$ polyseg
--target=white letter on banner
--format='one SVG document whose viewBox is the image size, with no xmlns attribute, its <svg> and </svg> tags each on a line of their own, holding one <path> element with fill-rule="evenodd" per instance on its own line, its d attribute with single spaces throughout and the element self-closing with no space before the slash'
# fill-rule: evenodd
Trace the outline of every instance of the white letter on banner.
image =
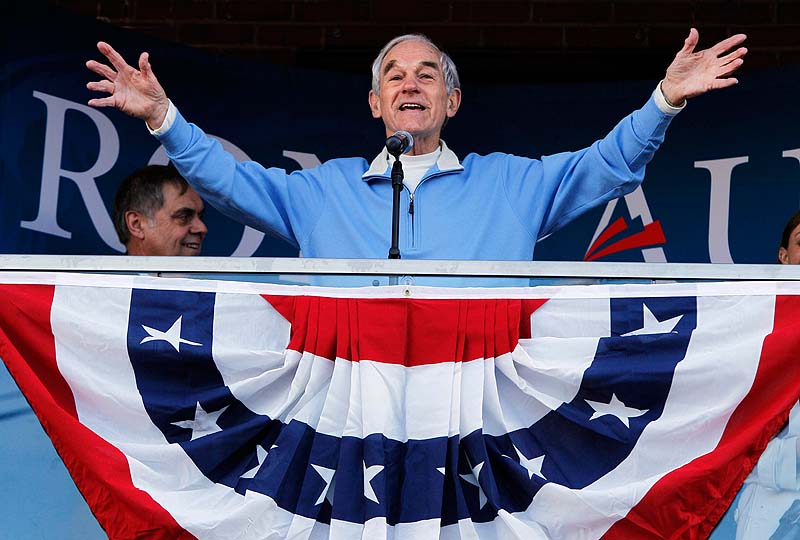
<svg viewBox="0 0 800 540">
<path fill-rule="evenodd" d="M 302 169 L 309 169 L 321 165 L 319 158 L 315 154 L 300 152 L 285 150 L 282 155 L 295 161 L 300 165 Z"/>
<path fill-rule="evenodd" d="M 710 173 L 711 184 L 709 214 L 709 233 L 708 242 L 710 263 L 733 263 L 732 257 L 730 253 L 728 234 L 731 178 L 733 169 L 738 165 L 750 161 L 748 156 L 702 161 L 694 162 L 694 167 L 707 169 Z"/>
<path fill-rule="evenodd" d="M 632 219 L 641 218 L 642 224 L 645 226 L 653 222 L 652 216 L 641 184 L 632 192 L 624 196 L 624 200 L 628 208 L 629 215 Z M 621 199 L 613 199 L 608 202 L 594 234 L 588 245 L 587 250 L 591 247 L 600 235 L 606 228 L 609 224 L 617 203 Z M 653 248 L 643 248 L 641 251 L 643 256 L 644 262 L 666 262 L 665 250 L 661 247 L 655 247 Z"/>
<path fill-rule="evenodd" d="M 782 157 L 789 158 L 793 158 L 800 162 L 800 148 L 797 149 L 787 150 L 782 153 Z"/>
<path fill-rule="evenodd" d="M 797 159 L 799 163 L 800 161 L 800 148 L 797 149 L 787 150 L 782 153 L 782 157 L 787 157 Z"/>
<path fill-rule="evenodd" d="M 125 249 L 118 239 L 109 214 L 95 183 L 95 179 L 109 171 L 116 162 L 119 152 L 119 138 L 113 123 L 101 112 L 84 105 L 36 91 L 32 95 L 46 104 L 47 114 L 39 212 L 35 220 L 19 222 L 21 227 L 69 239 L 72 233 L 60 227 L 57 222 L 58 195 L 61 177 L 68 178 L 75 182 L 83 199 L 93 224 L 101 238 L 109 247 L 123 253 Z M 68 109 L 79 111 L 88 116 L 98 129 L 100 144 L 97 160 L 89 170 L 82 172 L 68 171 L 61 168 L 65 114 Z"/>
</svg>

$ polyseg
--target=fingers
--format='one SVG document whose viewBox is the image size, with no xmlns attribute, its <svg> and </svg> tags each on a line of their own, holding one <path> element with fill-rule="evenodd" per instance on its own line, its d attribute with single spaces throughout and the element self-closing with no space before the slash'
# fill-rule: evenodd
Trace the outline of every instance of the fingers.
<svg viewBox="0 0 800 540">
<path fill-rule="evenodd" d="M 152 70 L 149 61 L 149 53 L 144 52 L 140 55 L 138 64 L 140 72 L 147 78 L 152 77 Z"/>
<path fill-rule="evenodd" d="M 730 74 L 736 71 L 742 65 L 744 61 L 740 58 L 738 58 L 720 67 L 720 71 L 716 77 L 725 77 Z"/>
<path fill-rule="evenodd" d="M 746 48 L 742 47 L 726 55 L 719 58 L 722 65 L 732 62 L 733 60 L 742 58 L 748 52 Z"/>
<path fill-rule="evenodd" d="M 95 98 L 88 101 L 87 104 L 94 107 L 116 107 L 116 102 L 114 96 L 110 96 L 102 98 Z"/>
<path fill-rule="evenodd" d="M 120 54 L 116 51 L 108 44 L 104 42 L 98 42 L 97 47 L 100 52 L 106 57 L 118 72 L 130 67 Z"/>
<path fill-rule="evenodd" d="M 713 46 L 709 50 L 713 52 L 718 56 L 735 47 L 736 47 L 745 41 L 747 36 L 744 34 L 736 34 L 736 35 L 729 37 Z"/>
<path fill-rule="evenodd" d="M 695 28 L 691 28 L 690 31 L 689 36 L 685 39 L 683 47 L 679 53 L 689 54 L 693 52 L 699 40 L 699 33 Z"/>
<path fill-rule="evenodd" d="M 86 62 L 86 67 L 92 71 L 105 78 L 113 82 L 116 79 L 117 73 L 109 67 L 94 60 L 90 60 Z"/>
<path fill-rule="evenodd" d="M 114 94 L 115 87 L 113 83 L 107 80 L 102 81 L 90 82 L 86 85 L 89 90 L 100 92 L 105 92 L 110 94 Z"/>
</svg>

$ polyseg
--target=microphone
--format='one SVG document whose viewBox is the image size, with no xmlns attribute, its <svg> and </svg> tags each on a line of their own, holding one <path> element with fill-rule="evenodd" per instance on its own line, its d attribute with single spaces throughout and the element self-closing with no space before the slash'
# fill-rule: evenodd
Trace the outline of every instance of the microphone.
<svg viewBox="0 0 800 540">
<path fill-rule="evenodd" d="M 402 154 L 407 153 L 413 148 L 413 136 L 409 132 L 402 130 L 397 131 L 391 136 L 387 138 L 385 145 L 390 154 L 397 158 Z"/>
</svg>

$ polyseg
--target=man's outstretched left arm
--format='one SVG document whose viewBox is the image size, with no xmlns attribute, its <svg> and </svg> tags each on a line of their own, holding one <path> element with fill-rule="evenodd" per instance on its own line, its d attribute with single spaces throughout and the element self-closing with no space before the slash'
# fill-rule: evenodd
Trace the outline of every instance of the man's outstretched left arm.
<svg viewBox="0 0 800 540">
<path fill-rule="evenodd" d="M 607 136 L 582 150 L 546 156 L 540 161 L 521 162 L 506 174 L 510 204 L 516 209 L 521 220 L 532 227 L 531 234 L 538 238 L 551 233 L 587 210 L 633 191 L 643 181 L 646 167 L 663 141 L 667 127 L 672 119 L 686 104 L 687 99 L 711 90 L 735 85 L 738 81 L 730 75 L 742 65 L 747 50 L 740 46 L 747 36 L 741 34 L 730 37 L 705 50 L 695 52 L 698 39 L 697 30 L 691 29 L 689 35 L 646 105 L 623 119 Z"/>
</svg>

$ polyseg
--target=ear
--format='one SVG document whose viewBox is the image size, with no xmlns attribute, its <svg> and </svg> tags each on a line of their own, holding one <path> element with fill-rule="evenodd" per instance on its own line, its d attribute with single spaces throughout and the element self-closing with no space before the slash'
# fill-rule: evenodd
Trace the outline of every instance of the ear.
<svg viewBox="0 0 800 540">
<path fill-rule="evenodd" d="M 461 90 L 457 88 L 452 91 L 448 97 L 447 111 L 446 112 L 448 118 L 452 118 L 455 115 L 459 108 L 461 103 Z"/>
<path fill-rule="evenodd" d="M 144 224 L 146 217 L 140 213 L 135 211 L 127 211 L 125 214 L 125 221 L 129 232 L 132 238 L 136 238 L 140 240 L 144 239 L 145 233 L 144 228 Z"/>
<path fill-rule="evenodd" d="M 368 100 L 370 108 L 373 118 L 381 118 L 380 101 L 379 95 L 375 94 L 373 90 L 369 90 Z"/>
<path fill-rule="evenodd" d="M 778 259 L 781 264 L 789 264 L 789 260 L 788 251 L 785 247 L 780 247 L 778 251 Z"/>
</svg>

